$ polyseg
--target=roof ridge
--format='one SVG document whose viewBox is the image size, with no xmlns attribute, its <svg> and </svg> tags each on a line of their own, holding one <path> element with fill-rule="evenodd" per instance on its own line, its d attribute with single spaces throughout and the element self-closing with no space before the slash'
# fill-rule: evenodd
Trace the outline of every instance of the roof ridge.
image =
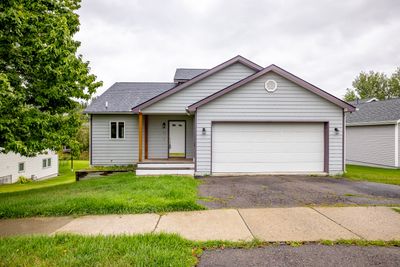
<svg viewBox="0 0 400 267">
<path fill-rule="evenodd" d="M 138 84 L 141 83 L 145 83 L 149 84 L 152 83 L 167 84 L 172 84 L 175 82 L 162 82 L 158 81 L 154 82 L 138 81 L 133 81 L 135 82 L 115 82 L 114 84 L 130 83 L 134 83 Z"/>
</svg>

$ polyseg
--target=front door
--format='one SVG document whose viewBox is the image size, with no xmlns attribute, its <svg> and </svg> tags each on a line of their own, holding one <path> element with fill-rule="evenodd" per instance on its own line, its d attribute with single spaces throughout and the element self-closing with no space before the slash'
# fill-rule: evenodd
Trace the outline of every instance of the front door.
<svg viewBox="0 0 400 267">
<path fill-rule="evenodd" d="M 186 130 L 186 122 L 184 121 L 169 121 L 169 152 L 168 156 L 171 158 L 172 157 L 180 157 L 185 158 L 186 154 L 185 147 L 186 138 L 185 134 Z"/>
</svg>

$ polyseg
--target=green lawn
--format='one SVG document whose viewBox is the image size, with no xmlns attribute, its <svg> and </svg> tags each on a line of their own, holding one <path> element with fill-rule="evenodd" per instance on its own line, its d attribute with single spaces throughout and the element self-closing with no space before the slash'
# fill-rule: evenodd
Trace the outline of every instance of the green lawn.
<svg viewBox="0 0 400 267">
<path fill-rule="evenodd" d="M 113 214 L 142 213 L 176 211 L 195 210 L 203 209 L 201 205 L 196 204 L 197 194 L 197 188 L 199 181 L 191 177 L 178 176 L 137 177 L 131 172 L 119 173 L 104 177 L 95 178 L 74 183 L 59 185 L 32 190 L 0 194 L 0 218 L 43 216 L 79 215 L 92 214 Z"/>
<path fill-rule="evenodd" d="M 194 266 L 205 249 L 241 248 L 246 249 L 282 244 L 253 240 L 249 242 L 234 242 L 216 241 L 200 242 L 190 241 L 173 234 L 143 234 L 145 235 L 121 236 L 89 236 L 69 235 L 14 237 L 0 238 L 0 266 Z M 385 246 L 400 247 L 400 241 L 337 240 L 338 241 L 321 240 L 318 244 L 330 246 L 338 244 L 349 246 Z M 301 246 L 309 242 L 287 242 L 286 245 L 295 246 Z"/>
<path fill-rule="evenodd" d="M 0 238 L 0 266 L 194 266 L 198 260 L 192 252 L 192 243 L 175 235 L 149 235 L 127 236 L 105 236 L 87 237 L 72 235 L 58 235 L 54 237 L 39 236 L 33 237 L 24 237 Z"/>
<path fill-rule="evenodd" d="M 24 184 L 12 184 L 0 185 L 0 193 L 11 192 L 21 191 L 41 188 L 54 186 L 57 185 L 71 183 L 75 182 L 75 175 L 73 171 L 71 171 L 70 165 L 70 161 L 59 161 L 59 176 L 45 180 L 39 181 L 35 181 L 30 183 Z M 88 161 L 78 160 L 74 160 L 74 170 L 87 169 L 89 166 Z"/>
<path fill-rule="evenodd" d="M 373 182 L 391 184 L 400 185 L 400 169 L 391 169 L 371 167 L 351 165 L 347 165 L 346 168 L 347 169 L 344 177 L 354 180 L 360 180 Z"/>
</svg>

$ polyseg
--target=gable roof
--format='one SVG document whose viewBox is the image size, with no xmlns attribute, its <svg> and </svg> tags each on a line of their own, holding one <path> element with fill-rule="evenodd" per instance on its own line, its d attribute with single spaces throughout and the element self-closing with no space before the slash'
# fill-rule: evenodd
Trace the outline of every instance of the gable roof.
<svg viewBox="0 0 400 267">
<path fill-rule="evenodd" d="M 188 107 L 188 111 L 191 112 L 195 111 L 197 108 L 215 99 L 248 83 L 265 74 L 269 72 L 273 72 L 312 92 L 316 94 L 334 104 L 348 111 L 354 111 L 356 107 L 330 94 L 315 86 L 296 76 L 273 64 L 260 71 L 253 74 L 213 94 L 195 103 Z"/>
<path fill-rule="evenodd" d="M 177 82 L 184 82 L 193 78 L 205 72 L 206 71 L 208 71 L 208 69 L 202 69 L 184 68 L 177 68 L 174 77 L 174 81 Z"/>
<path fill-rule="evenodd" d="M 395 99 L 384 100 L 380 101 L 366 102 L 356 105 L 357 111 L 347 115 L 346 118 L 346 122 L 349 124 L 364 124 L 373 123 L 377 124 L 387 122 L 395 122 L 400 120 L 400 97 Z"/>
<path fill-rule="evenodd" d="M 208 70 L 188 81 L 162 93 L 150 99 L 143 103 L 137 105 L 133 105 L 132 111 L 136 113 L 142 109 L 151 105 L 177 92 L 178 92 L 187 87 L 204 79 L 221 70 L 236 63 L 240 63 L 244 65 L 257 71 L 261 71 L 262 67 L 251 61 L 239 55 L 235 57 Z"/>
<path fill-rule="evenodd" d="M 92 113 L 127 112 L 132 113 L 131 109 L 133 105 L 138 105 L 172 88 L 177 85 L 174 83 L 161 83 L 135 82 L 117 82 L 108 89 L 100 96 L 96 99 L 85 109 L 84 113 Z"/>
</svg>

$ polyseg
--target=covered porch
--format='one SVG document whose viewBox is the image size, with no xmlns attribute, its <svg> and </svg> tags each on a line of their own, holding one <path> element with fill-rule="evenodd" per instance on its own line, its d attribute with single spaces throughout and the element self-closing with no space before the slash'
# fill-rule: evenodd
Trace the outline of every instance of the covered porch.
<svg viewBox="0 0 400 267">
<path fill-rule="evenodd" d="M 137 175 L 181 174 L 190 175 L 194 175 L 194 165 L 193 161 L 195 148 L 194 147 L 194 115 L 181 114 L 148 114 L 138 113 L 138 141 L 139 149 Z"/>
</svg>

